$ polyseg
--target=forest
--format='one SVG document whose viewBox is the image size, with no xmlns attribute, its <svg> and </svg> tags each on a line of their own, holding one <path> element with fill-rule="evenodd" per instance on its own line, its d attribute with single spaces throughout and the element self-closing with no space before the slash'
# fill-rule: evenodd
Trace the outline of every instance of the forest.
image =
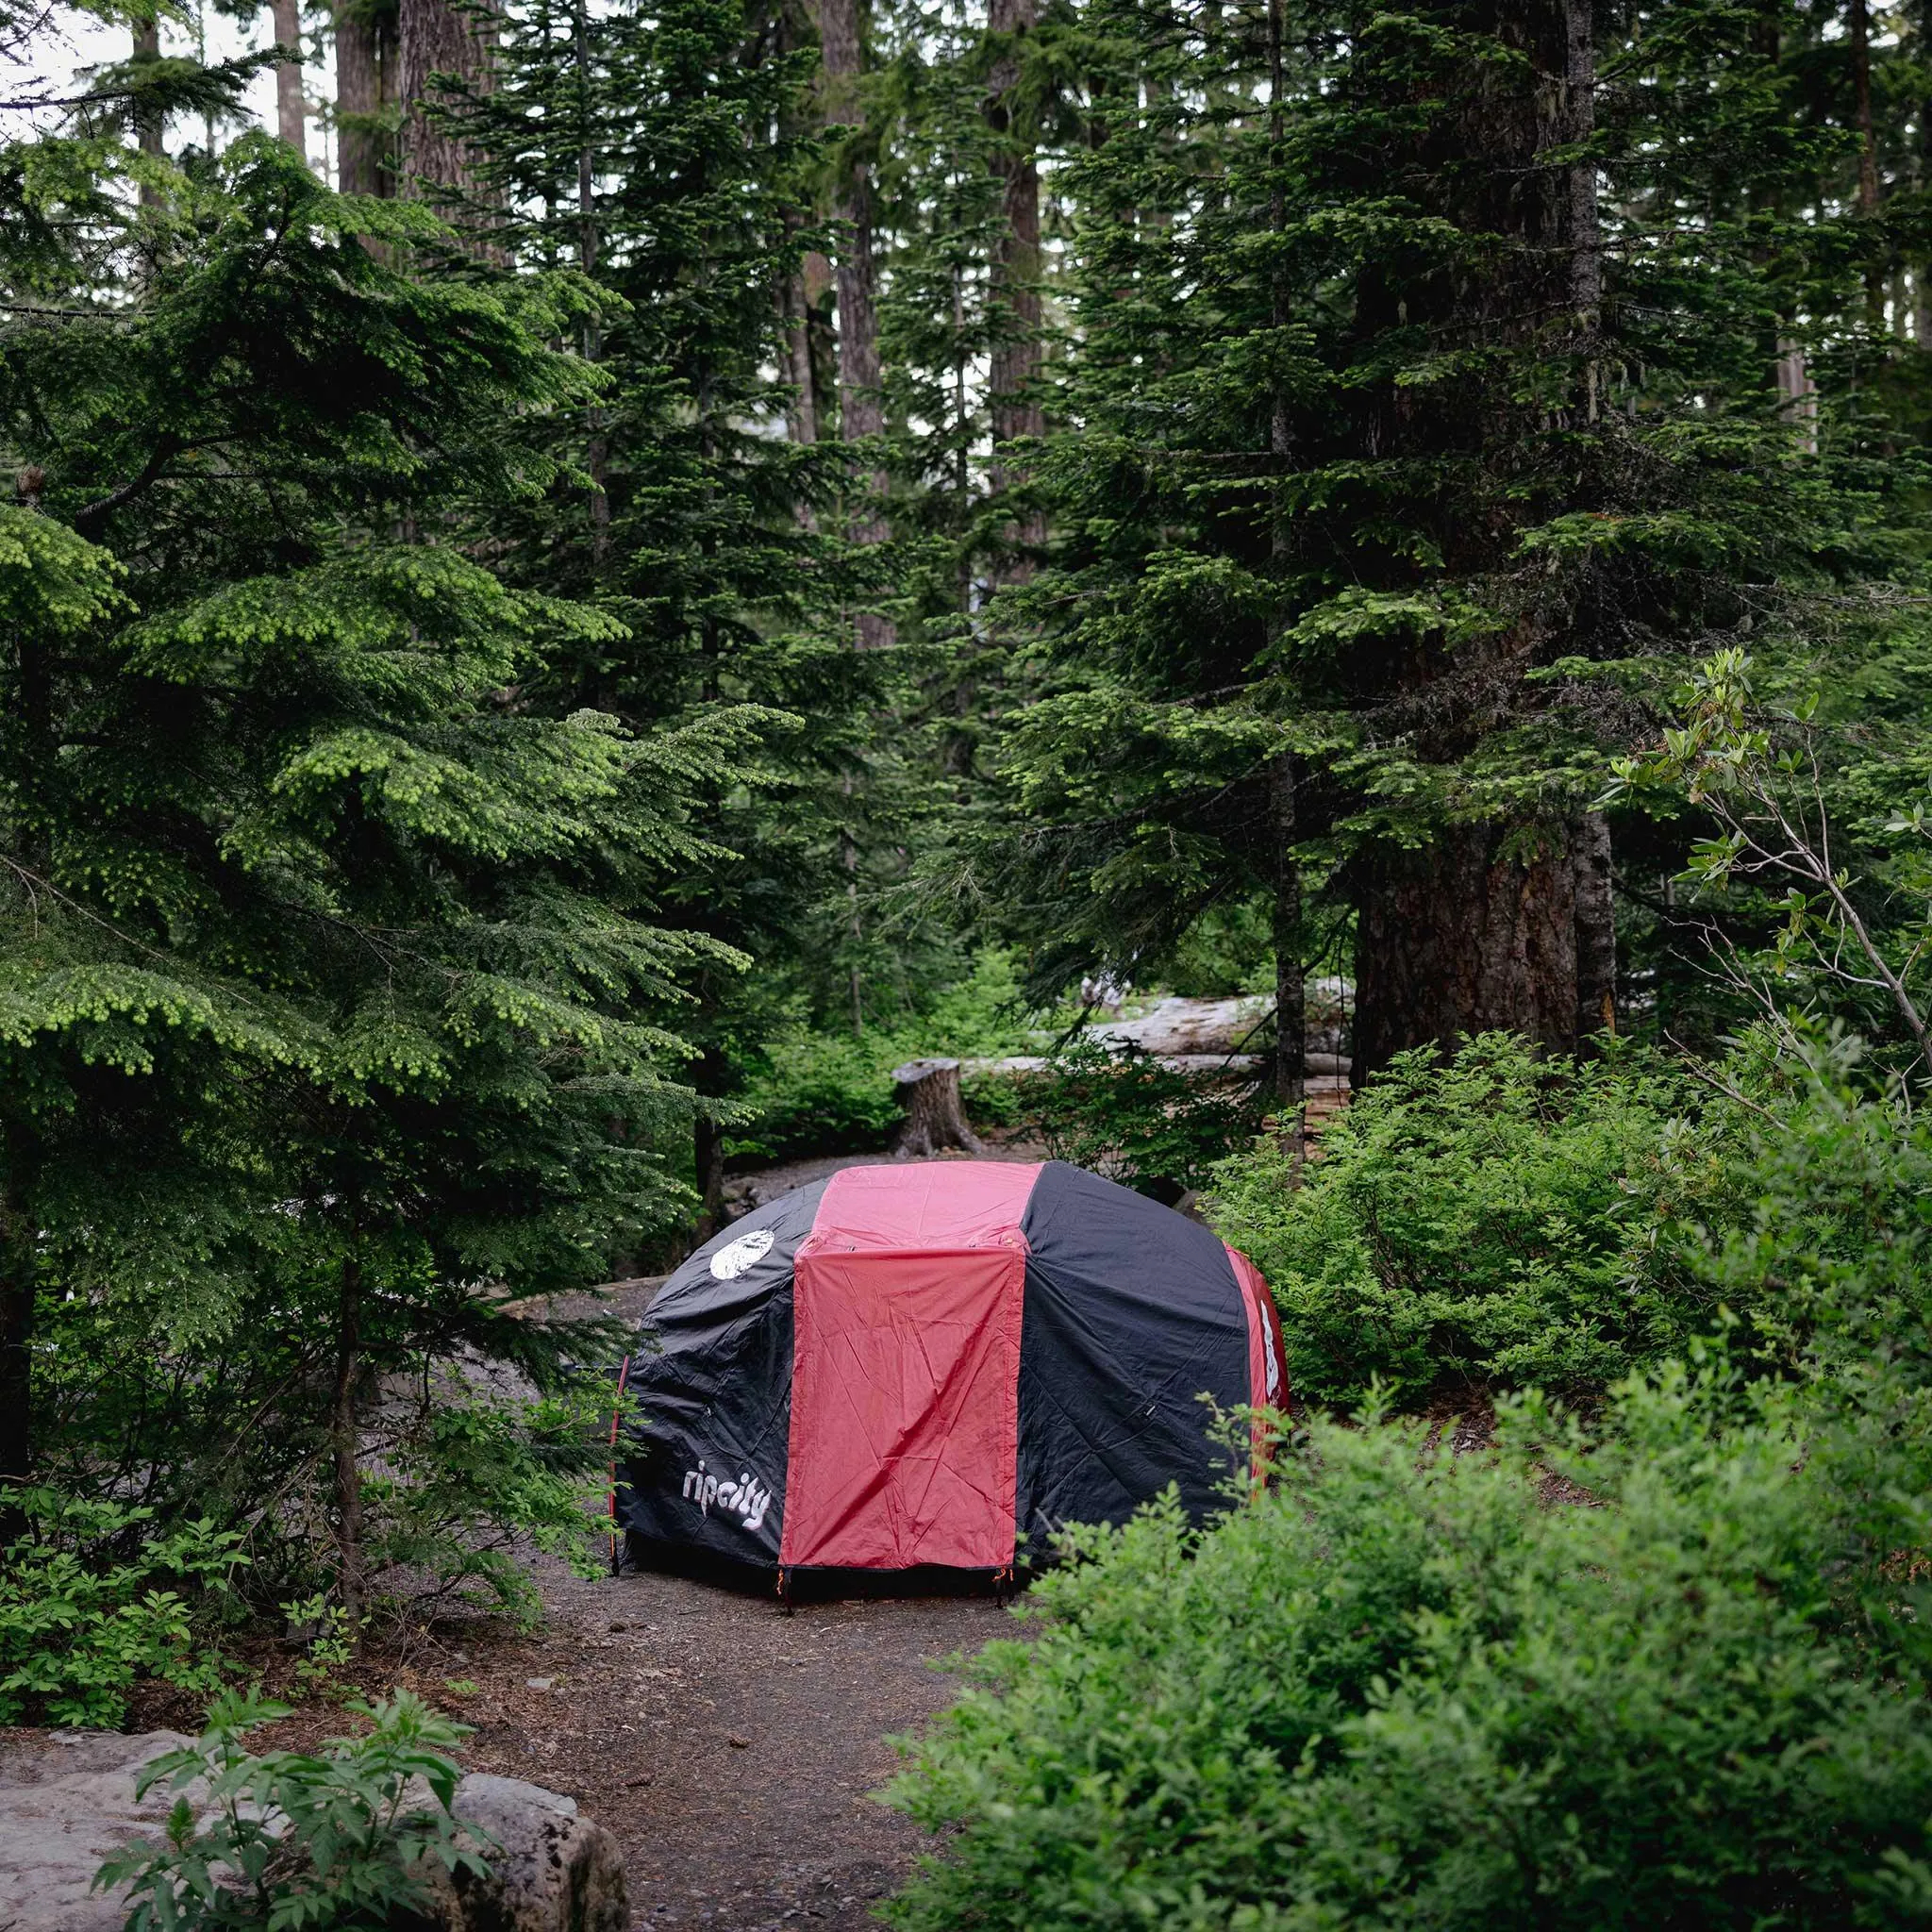
<svg viewBox="0 0 1932 1932">
<path fill-rule="evenodd" d="M 1116 1525 L 1076 1525 L 945 1711 L 907 1740 L 885 1799 L 932 1838 L 877 1910 L 916 1928 L 1896 1928 L 1932 1922 L 1932 5 L 1924 0 L 0 0 L 0 1727 L 184 1727 L 292 1830 L 234 1807 L 127 1864 L 133 1928 L 418 1924 L 413 1858 L 487 1859 L 447 1816 L 462 1712 L 395 1687 L 410 1631 L 542 1625 L 544 1569 L 601 1573 L 624 1324 L 585 1291 L 660 1274 L 730 1221 L 743 1174 L 889 1147 L 901 1062 L 958 1058 L 973 1124 L 1188 1207 L 1267 1276 L 1290 1372 L 1268 1473 L 1204 1524 L 1168 1499 Z M 1096 1030 L 1172 998 L 1241 1000 L 1245 1030 L 1205 1072 Z M 249 1751 L 313 1692 L 357 1735 L 331 1758 Z M 398 1825 L 400 1780 L 425 1766 L 441 1813 Z"/>
</svg>

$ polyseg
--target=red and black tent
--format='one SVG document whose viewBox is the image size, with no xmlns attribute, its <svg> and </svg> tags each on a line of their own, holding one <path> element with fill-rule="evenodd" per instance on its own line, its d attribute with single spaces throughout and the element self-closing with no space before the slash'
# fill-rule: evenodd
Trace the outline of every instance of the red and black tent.
<svg viewBox="0 0 1932 1932">
<path fill-rule="evenodd" d="M 1227 1471 L 1211 1436 L 1212 1407 L 1280 1407 L 1287 1392 L 1279 1330 L 1265 1285 L 1250 1263 L 1199 1224 L 1141 1195 L 1064 1163 L 944 1162 L 850 1168 L 737 1221 L 675 1271 L 652 1305 L 630 1378 L 644 1418 L 627 1441 L 615 1511 L 637 1557 L 704 1557 L 789 1569 L 902 1570 L 924 1566 L 1001 1572 L 1021 1557 L 1043 1554 L 1060 1524 L 1120 1521 L 1172 1483 L 1196 1516 L 1223 1500 Z"/>
</svg>

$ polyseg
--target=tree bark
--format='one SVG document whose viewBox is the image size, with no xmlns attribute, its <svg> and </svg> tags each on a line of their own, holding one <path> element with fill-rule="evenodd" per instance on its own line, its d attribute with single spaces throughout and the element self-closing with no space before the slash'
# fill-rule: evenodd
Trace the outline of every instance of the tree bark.
<svg viewBox="0 0 1932 1932">
<path fill-rule="evenodd" d="M 784 373 L 791 392 L 787 420 L 789 440 L 804 447 L 816 443 L 820 435 L 819 413 L 810 341 L 810 312 L 805 270 L 802 262 L 798 269 L 787 273 L 780 288 L 780 306 L 784 342 Z"/>
<path fill-rule="evenodd" d="M 701 1112 L 693 1122 L 694 1180 L 700 1195 L 700 1208 L 693 1237 L 698 1244 L 708 1239 L 724 1224 L 724 1134 L 714 1119 Z"/>
<path fill-rule="evenodd" d="M 1858 206 L 1862 214 L 1874 214 L 1880 202 L 1871 79 L 1869 0 L 1849 0 L 1847 30 L 1852 68 L 1855 125 L 1859 138 L 1858 183 Z"/>
<path fill-rule="evenodd" d="M 144 155 L 158 159 L 165 158 L 163 117 L 142 109 L 135 117 L 135 128 L 139 149 Z M 137 63 L 157 60 L 161 53 L 158 21 L 136 25 L 132 29 L 132 60 Z M 143 184 L 139 192 L 139 203 L 145 207 L 158 205 L 160 196 L 153 187 Z"/>
<path fill-rule="evenodd" d="M 356 1391 L 360 1372 L 360 1323 L 363 1284 L 359 1257 L 352 1251 L 341 1267 L 336 1373 L 330 1431 L 335 1480 L 338 1556 L 338 1591 L 350 1642 L 360 1649 L 365 1606 L 365 1587 L 362 1495 L 359 1469 L 359 1426 Z"/>
<path fill-rule="evenodd" d="M 787 413 L 788 440 L 802 446 L 817 443 L 822 430 L 811 332 L 814 292 L 810 281 L 814 259 L 829 278 L 829 265 L 813 251 L 803 251 L 794 267 L 787 267 L 776 292 L 781 329 L 783 376 L 791 392 Z M 793 55 L 798 43 L 791 8 L 781 4 L 774 16 L 779 55 Z M 784 225 L 789 242 L 793 242 L 805 226 L 806 212 L 792 208 L 785 215 Z M 815 519 L 808 504 L 799 506 L 798 520 L 805 528 L 815 528 Z"/>
<path fill-rule="evenodd" d="M 1913 330 L 1915 344 L 1922 351 L 1932 351 L 1932 265 L 1922 253 L 1912 271 L 1914 301 Z M 1922 195 L 1932 183 L 1932 96 L 1922 97 L 1918 110 L 1917 183 Z M 1915 55 L 1923 73 L 1932 46 L 1932 0 L 1921 0 L 1914 16 L 1916 34 Z"/>
<path fill-rule="evenodd" d="M 1573 852 L 1557 832 L 1549 832 L 1534 859 L 1505 855 L 1513 827 L 1449 825 L 1423 852 L 1393 858 L 1359 890 L 1357 955 L 1357 1007 L 1352 1080 L 1358 1086 L 1403 1050 L 1431 1043 L 1451 1051 L 1463 1036 L 1494 1030 L 1517 1032 L 1553 1051 L 1573 1052 L 1578 1040 L 1577 873 Z"/>
<path fill-rule="evenodd" d="M 1403 323 L 1440 339 L 1538 357 L 1557 318 L 1581 358 L 1573 428 L 1581 429 L 1592 413 L 1591 342 L 1604 289 L 1594 170 L 1578 160 L 1552 168 L 1545 157 L 1589 140 L 1594 123 L 1595 45 L 1587 0 L 1529 0 L 1468 9 L 1468 17 L 1523 57 L 1519 67 L 1472 71 L 1457 104 L 1390 160 L 1420 183 L 1431 213 L 1494 241 L 1482 272 L 1451 281 L 1368 273 L 1357 284 L 1355 326 L 1367 338 Z M 1365 855 L 1354 868 L 1357 958 L 1354 1078 L 1366 1080 L 1400 1051 L 1426 1044 L 1451 1050 L 1465 1033 L 1515 1031 L 1555 1052 L 1575 1050 L 1580 1000 L 1574 826 L 1507 816 L 1474 824 L 1443 815 L 1414 852 L 1391 843 Z M 1553 598 L 1480 641 L 1392 652 L 1374 729 L 1385 742 L 1404 740 L 1421 763 L 1453 774 L 1507 718 L 1525 725 L 1539 708 L 1524 673 L 1576 646 L 1577 608 Z M 1481 431 L 1391 385 L 1365 393 L 1357 435 L 1379 458 L 1436 461 L 1453 451 L 1486 467 L 1521 399 L 1492 391 Z M 1498 488 L 1483 508 L 1443 522 L 1445 559 L 1457 576 L 1476 578 L 1510 569 L 1514 517 Z"/>
<path fill-rule="evenodd" d="M 304 94 L 303 67 L 300 58 L 302 38 L 299 0 L 271 0 L 271 17 L 275 42 L 297 57 L 276 67 L 277 132 L 280 138 L 307 158 L 306 123 L 307 109 Z"/>
<path fill-rule="evenodd" d="M 877 341 L 875 265 L 873 249 L 873 195 L 870 163 L 849 156 L 840 167 L 833 211 L 842 230 L 835 270 L 838 322 L 841 437 L 847 444 L 881 436 L 884 429 L 882 375 Z M 858 94 L 862 67 L 859 0 L 820 0 L 818 14 L 824 78 L 825 117 L 829 125 L 857 127 L 863 121 Z M 875 463 L 864 478 L 862 503 L 849 520 L 849 535 L 855 543 L 882 543 L 890 534 L 883 508 L 888 484 L 886 470 Z M 861 649 L 891 643 L 894 627 L 877 612 L 864 611 L 858 616 L 855 639 Z"/>
<path fill-rule="evenodd" d="M 1870 218 L 1878 212 L 1879 188 L 1871 80 L 1869 0 L 1850 0 L 1847 27 L 1852 67 L 1855 125 L 1859 139 L 1857 205 L 1861 214 Z M 1874 262 L 1866 271 L 1867 323 L 1874 332 L 1882 328 L 1884 320 L 1884 278 L 1881 269 Z"/>
<path fill-rule="evenodd" d="M 925 1158 L 946 1150 L 961 1149 L 975 1154 L 984 1150 L 964 1116 L 958 1058 L 936 1058 L 909 1062 L 892 1071 L 898 1099 L 907 1115 L 894 1142 L 894 1154 L 901 1158 Z"/>
<path fill-rule="evenodd" d="M 599 261 L 599 237 L 594 191 L 595 170 L 593 100 L 586 0 L 576 0 L 573 9 L 573 48 L 579 124 L 578 174 L 579 265 L 586 278 L 594 278 Z M 601 565 L 608 553 L 610 510 L 608 489 L 608 441 L 602 408 L 592 401 L 586 411 L 586 468 L 591 480 L 590 511 L 593 560 Z M 592 315 L 583 325 L 582 352 L 587 364 L 601 361 L 601 328 Z"/>
<path fill-rule="evenodd" d="M 1577 991 L 1576 1032 L 1579 1042 L 1598 1031 L 1615 1036 L 1616 952 L 1610 834 L 1607 822 L 1602 813 L 1585 813 L 1573 840 L 1572 855 L 1575 872 L 1576 970 Z"/>
<path fill-rule="evenodd" d="M 1302 883 L 1296 850 L 1296 775 L 1292 755 L 1282 754 L 1270 769 L 1270 835 L 1274 861 L 1272 929 L 1275 964 L 1275 1009 L 1276 1030 L 1275 1099 L 1283 1134 L 1290 1139 L 1298 1158 L 1303 1143 L 1307 1066 L 1306 987 L 1302 958 Z"/>
<path fill-rule="evenodd" d="M 1272 935 L 1275 961 L 1276 1105 L 1282 1130 L 1289 1141 L 1292 1172 L 1298 1179 L 1306 1135 L 1307 1018 L 1302 958 L 1302 882 L 1295 844 L 1298 831 L 1297 774 L 1293 755 L 1283 751 L 1270 766 L 1268 824 L 1274 869 Z M 1285 24 L 1283 0 L 1270 0 L 1267 21 L 1270 71 L 1270 228 L 1277 238 L 1284 233 L 1287 217 L 1283 147 L 1286 129 Z M 1268 449 L 1277 478 L 1288 470 L 1294 446 L 1289 401 L 1277 380 L 1271 393 Z M 1286 574 L 1291 549 L 1290 521 L 1276 483 L 1270 537 L 1271 558 L 1278 574 Z M 1291 319 L 1287 291 L 1278 268 L 1272 277 L 1270 321 L 1278 337 Z M 1281 627 L 1278 618 L 1270 624 L 1271 644 L 1278 644 Z"/>
<path fill-rule="evenodd" d="M 1041 360 L 1041 233 L 1040 179 L 1034 136 L 1018 97 L 1021 62 L 1016 42 L 1038 26 L 1038 0 L 990 0 L 988 32 L 1008 43 L 999 50 L 989 71 L 984 112 L 995 140 L 992 167 L 1002 185 L 1002 222 L 990 268 L 991 304 L 999 324 L 991 357 L 989 387 L 993 447 L 990 484 L 996 493 L 1023 485 L 1028 473 L 1014 465 L 1008 447 L 1017 439 L 1040 438 L 1044 432 L 1043 413 L 1036 387 Z M 1043 513 L 1032 508 L 1010 527 L 1018 552 L 998 573 L 1001 581 L 1021 582 L 1029 577 L 1045 536 Z"/>
<path fill-rule="evenodd" d="M 354 5 L 339 5 L 335 15 L 337 187 L 343 193 L 376 197 L 392 193 L 394 183 L 389 165 L 389 139 L 383 124 L 386 108 L 393 96 L 395 50 L 366 12 Z"/>
<path fill-rule="evenodd" d="M 1597 169 L 1593 158 L 1574 160 L 1570 167 L 1569 195 L 1570 297 L 1574 315 L 1593 332 L 1601 304 L 1602 279 L 1600 225 L 1597 203 Z M 1593 0 L 1565 0 L 1567 119 L 1570 142 L 1584 143 L 1593 134 L 1595 84 Z"/>
<path fill-rule="evenodd" d="M 32 1138 L 24 1126 L 10 1126 L 4 1141 L 5 1169 L 0 1174 L 0 1489 L 25 1487 L 32 1478 L 34 1462 L 31 1355 L 35 1326 L 37 1228 L 30 1203 L 36 1161 Z M 0 1549 L 18 1539 L 27 1525 L 18 1506 L 0 1504 Z"/>
<path fill-rule="evenodd" d="M 399 94 L 404 105 L 401 164 L 404 192 L 437 200 L 472 195 L 477 192 L 476 156 L 467 142 L 433 114 L 432 75 L 445 74 L 478 93 L 490 92 L 496 33 L 494 8 L 485 0 L 465 8 L 447 0 L 401 0 L 399 14 Z"/>
</svg>

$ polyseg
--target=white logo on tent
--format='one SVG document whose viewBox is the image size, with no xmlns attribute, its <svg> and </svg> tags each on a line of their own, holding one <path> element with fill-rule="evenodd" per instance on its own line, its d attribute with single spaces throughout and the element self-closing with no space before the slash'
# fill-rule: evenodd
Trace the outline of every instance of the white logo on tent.
<svg viewBox="0 0 1932 1932">
<path fill-rule="evenodd" d="M 744 1273 L 770 1251 L 774 1243 L 774 1236 L 770 1229 L 760 1228 L 749 1232 L 717 1251 L 709 1259 L 709 1270 L 714 1277 L 724 1280 L 733 1279 Z"/>
<path fill-rule="evenodd" d="M 702 1457 L 695 1470 L 685 1472 L 682 1492 L 685 1499 L 698 1501 L 703 1515 L 708 1516 L 713 1507 L 739 1515 L 743 1528 L 754 1534 L 760 1528 L 773 1493 L 749 1472 L 742 1473 L 736 1483 L 708 1473 Z"/>
</svg>

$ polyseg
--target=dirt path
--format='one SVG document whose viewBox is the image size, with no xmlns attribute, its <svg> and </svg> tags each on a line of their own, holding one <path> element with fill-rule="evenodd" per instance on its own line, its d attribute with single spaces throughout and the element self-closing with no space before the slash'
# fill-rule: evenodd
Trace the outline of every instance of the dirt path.
<svg viewBox="0 0 1932 1932">
<path fill-rule="evenodd" d="M 544 1634 L 421 1657 L 414 1673 L 422 1689 L 477 1728 L 462 1753 L 465 1767 L 527 1778 L 569 1794 L 617 1836 L 625 1853 L 637 1926 L 655 1928 L 859 1928 L 874 1925 L 871 1906 L 895 1887 L 924 1842 L 919 1831 L 869 1797 L 895 1766 L 886 1735 L 912 1728 L 951 1698 L 955 1682 L 927 1660 L 975 1648 L 1010 1626 L 991 1599 L 803 1605 L 788 1617 L 775 1602 L 666 1576 L 639 1574 L 588 1583 L 554 1573 L 543 1579 L 552 1619 Z"/>
</svg>

